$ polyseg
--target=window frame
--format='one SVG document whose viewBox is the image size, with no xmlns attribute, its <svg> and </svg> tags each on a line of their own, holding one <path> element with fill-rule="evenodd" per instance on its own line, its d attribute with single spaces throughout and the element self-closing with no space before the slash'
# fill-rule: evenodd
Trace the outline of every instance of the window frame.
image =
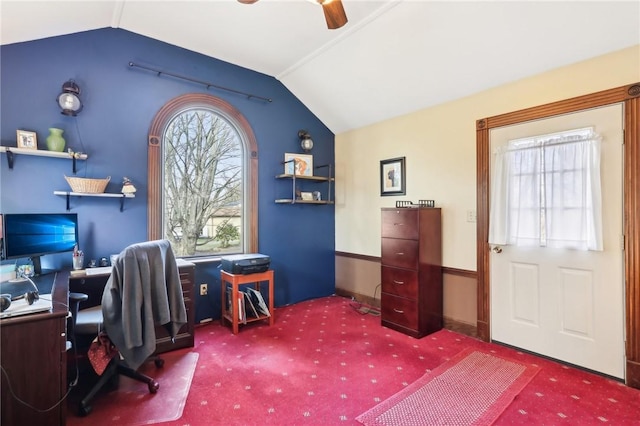
<svg viewBox="0 0 640 426">
<path fill-rule="evenodd" d="M 147 203 L 147 234 L 149 240 L 164 239 L 163 225 L 163 204 L 162 199 L 163 189 L 162 174 L 164 157 L 162 139 L 164 131 L 170 121 L 174 119 L 176 115 L 185 110 L 195 108 L 202 108 L 220 111 L 237 129 L 241 138 L 245 143 L 247 158 L 244 163 L 247 169 L 243 171 L 246 180 L 245 185 L 246 191 L 243 202 L 247 206 L 242 208 L 247 216 L 244 222 L 247 226 L 243 231 L 247 234 L 246 243 L 244 247 L 244 252 L 258 252 L 258 148 L 256 139 L 251 127 L 245 117 L 233 106 L 220 98 L 207 94 L 190 93 L 178 96 L 168 101 L 156 114 L 152 120 L 148 135 L 148 171 L 147 182 L 148 186 Z"/>
<path fill-rule="evenodd" d="M 565 149 L 556 149 L 561 145 L 587 144 L 596 143 L 598 154 L 601 158 L 599 145 L 601 138 L 594 131 L 594 127 L 584 127 L 511 140 L 504 146 L 497 149 L 495 161 L 507 162 L 509 164 L 495 170 L 502 170 L 503 176 L 491 176 L 492 189 L 503 188 L 506 194 L 498 196 L 497 208 L 506 224 L 502 226 L 498 225 L 498 235 L 506 233 L 504 241 L 494 241 L 496 236 L 492 235 L 495 196 L 491 201 L 489 243 L 543 248 L 547 247 L 583 250 L 602 250 L 602 237 L 597 230 L 601 228 L 601 211 L 600 168 L 593 169 L 593 164 L 577 164 L 573 161 L 570 167 L 566 168 L 566 160 L 574 160 L 574 155 L 564 154 Z M 558 189 L 557 184 L 548 185 L 549 182 L 561 181 L 565 179 L 552 176 L 566 176 L 567 174 L 578 175 L 593 183 L 593 179 L 597 176 L 598 181 L 587 194 L 580 198 L 579 203 L 565 204 L 572 197 L 561 196 L 562 202 L 558 204 L 557 195 L 551 199 L 549 194 Z M 558 228 L 567 229 L 573 224 L 570 218 L 560 215 L 561 227 L 553 219 L 559 219 L 557 212 L 578 211 L 581 218 L 586 220 L 588 224 L 581 227 L 583 231 L 588 227 L 590 232 L 577 232 L 572 239 L 567 231 L 558 236 Z M 502 183 L 494 184 L 493 179 L 503 179 Z M 555 164 L 548 156 L 551 151 L 554 156 Z M 523 184 L 522 180 L 529 177 L 534 179 Z M 559 190 L 564 192 L 568 186 L 564 185 Z M 522 155 L 518 151 L 528 151 Z"/>
</svg>

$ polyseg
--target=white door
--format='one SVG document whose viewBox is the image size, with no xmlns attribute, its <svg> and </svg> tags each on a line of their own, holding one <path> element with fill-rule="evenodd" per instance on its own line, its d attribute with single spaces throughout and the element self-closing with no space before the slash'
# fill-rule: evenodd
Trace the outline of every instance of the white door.
<svg viewBox="0 0 640 426">
<path fill-rule="evenodd" d="M 542 135 L 585 127 L 593 127 L 595 132 L 602 136 L 601 155 L 602 210 L 604 251 L 585 251 L 553 248 L 531 247 L 524 248 L 511 245 L 495 247 L 490 256 L 490 287 L 491 339 L 618 378 L 624 379 L 624 263 L 622 243 L 623 227 L 623 184 L 622 180 L 623 106 L 619 104 L 558 117 L 496 129 L 490 133 L 491 152 L 508 141 L 529 136 Z"/>
</svg>

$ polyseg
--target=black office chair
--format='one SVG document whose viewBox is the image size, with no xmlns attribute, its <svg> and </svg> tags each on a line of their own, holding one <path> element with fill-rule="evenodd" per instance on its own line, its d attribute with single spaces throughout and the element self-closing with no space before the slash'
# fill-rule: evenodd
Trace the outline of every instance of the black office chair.
<svg viewBox="0 0 640 426">
<path fill-rule="evenodd" d="M 98 381 L 84 398 L 79 402 L 79 415 L 84 416 L 91 412 L 91 401 L 106 384 L 115 381 L 120 374 L 147 384 L 150 393 L 157 393 L 160 384 L 152 378 L 136 371 L 143 362 L 151 358 L 155 350 L 155 325 L 164 325 L 173 340 L 182 325 L 186 324 L 186 313 L 177 265 L 169 241 L 165 240 L 158 240 L 131 245 L 120 253 L 113 266 L 111 275 L 104 289 L 101 306 L 79 310 L 75 326 L 75 333 L 79 335 L 89 333 L 95 336 L 101 331 L 105 332 L 120 354 L 111 360 Z M 156 367 L 162 367 L 164 362 L 161 358 L 153 357 Z M 140 303 L 141 309 L 132 308 Z"/>
</svg>

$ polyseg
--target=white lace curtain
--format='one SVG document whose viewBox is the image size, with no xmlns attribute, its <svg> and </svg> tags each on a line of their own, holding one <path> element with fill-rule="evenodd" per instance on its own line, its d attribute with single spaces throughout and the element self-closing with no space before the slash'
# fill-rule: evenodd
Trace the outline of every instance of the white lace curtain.
<svg viewBox="0 0 640 426">
<path fill-rule="evenodd" d="M 588 250 L 603 250 L 600 171 L 601 138 L 589 128 L 530 138 L 515 140 L 500 148 L 494 154 L 494 168 L 492 173 L 489 240 L 489 244 L 504 245 L 555 247 Z"/>
</svg>

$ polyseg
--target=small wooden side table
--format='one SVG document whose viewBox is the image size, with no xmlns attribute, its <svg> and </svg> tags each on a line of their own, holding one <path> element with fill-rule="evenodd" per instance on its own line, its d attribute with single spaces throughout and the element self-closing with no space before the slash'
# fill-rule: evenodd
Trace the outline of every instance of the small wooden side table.
<svg viewBox="0 0 640 426">
<path fill-rule="evenodd" d="M 225 271 L 221 271 L 221 305 L 222 309 L 221 322 L 226 319 L 232 326 L 232 330 L 233 334 L 237 334 L 239 330 L 238 303 L 238 298 L 239 286 L 245 284 L 253 284 L 255 289 L 260 292 L 260 282 L 268 282 L 269 287 L 268 292 L 268 308 L 271 316 L 261 315 L 257 317 L 246 317 L 246 323 L 268 319 L 271 327 L 274 323 L 274 273 L 272 269 L 261 273 L 245 274 L 232 274 Z M 226 292 L 227 288 L 227 283 L 231 285 L 231 311 L 227 311 L 227 299 Z"/>
</svg>

